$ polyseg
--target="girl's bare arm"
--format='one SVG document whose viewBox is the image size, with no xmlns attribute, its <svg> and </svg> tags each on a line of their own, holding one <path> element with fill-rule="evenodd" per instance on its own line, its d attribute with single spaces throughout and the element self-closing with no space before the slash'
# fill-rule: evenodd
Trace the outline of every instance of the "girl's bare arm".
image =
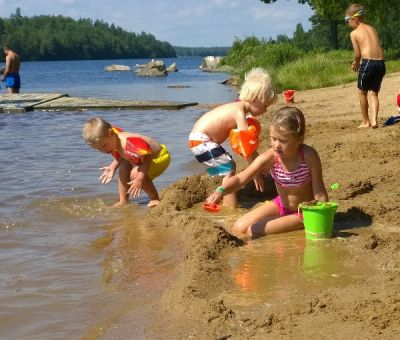
<svg viewBox="0 0 400 340">
<path fill-rule="evenodd" d="M 257 175 L 261 171 L 272 167 L 274 158 L 272 149 L 270 149 L 257 157 L 247 168 L 235 175 L 231 177 L 226 179 L 223 184 L 223 190 L 224 194 L 232 193 L 237 191 L 245 185 Z M 222 195 L 221 191 L 216 191 L 208 197 L 206 201 L 209 203 L 217 203 L 221 201 Z"/>
<path fill-rule="evenodd" d="M 307 160 L 310 166 L 312 179 L 312 184 L 314 199 L 321 201 L 328 201 L 329 199 L 324 183 L 322 173 L 322 167 L 320 159 L 318 153 L 311 147 L 308 153 L 307 151 Z"/>
</svg>

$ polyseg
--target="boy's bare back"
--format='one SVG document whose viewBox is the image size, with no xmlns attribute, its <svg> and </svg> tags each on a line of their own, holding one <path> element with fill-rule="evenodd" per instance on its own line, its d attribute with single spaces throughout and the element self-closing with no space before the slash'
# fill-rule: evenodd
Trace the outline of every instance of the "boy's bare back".
<svg viewBox="0 0 400 340">
<path fill-rule="evenodd" d="M 384 59 L 383 52 L 378 35 L 375 28 L 365 23 L 360 23 L 358 27 L 352 31 L 350 35 L 353 46 L 356 54 L 359 54 L 360 59 L 365 59 L 380 60 Z"/>
<path fill-rule="evenodd" d="M 213 141 L 219 144 L 223 143 L 228 137 L 231 130 L 235 128 L 243 129 L 247 128 L 247 124 L 243 107 L 243 102 L 232 102 L 234 103 L 229 103 L 219 106 L 204 114 L 195 124 L 191 132 L 203 133 L 207 134 Z M 244 128 L 239 125 L 244 124 Z"/>
</svg>

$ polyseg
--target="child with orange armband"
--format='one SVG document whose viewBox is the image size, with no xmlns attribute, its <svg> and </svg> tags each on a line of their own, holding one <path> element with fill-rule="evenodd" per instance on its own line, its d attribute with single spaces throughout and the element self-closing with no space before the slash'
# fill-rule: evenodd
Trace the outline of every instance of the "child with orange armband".
<svg viewBox="0 0 400 340">
<path fill-rule="evenodd" d="M 166 146 L 149 137 L 133 133 L 125 132 L 117 127 L 113 127 L 110 123 L 98 117 L 90 118 L 84 125 L 83 130 L 83 136 L 86 143 L 101 152 L 110 154 L 116 159 L 109 165 L 102 168 L 103 172 L 99 179 L 104 184 L 110 183 L 117 169 L 119 168 L 119 201 L 114 206 L 127 204 L 129 196 L 138 197 L 143 189 L 148 195 L 150 199 L 147 207 L 152 207 L 158 205 L 159 201 L 159 196 L 153 180 L 164 172 L 170 164 L 170 155 Z"/>
<path fill-rule="evenodd" d="M 235 174 L 235 164 L 231 156 L 221 145 L 225 141 L 229 138 L 233 150 L 245 158 L 250 164 L 257 156 L 258 136 L 260 132 L 260 125 L 255 117 L 262 115 L 267 109 L 271 105 L 277 100 L 277 94 L 274 88 L 270 77 L 267 71 L 261 68 L 255 68 L 245 75 L 245 80 L 241 88 L 239 99 L 238 101 L 221 105 L 206 113 L 196 122 L 189 136 L 189 147 L 197 160 L 208 167 L 208 174 L 211 176 L 225 176 L 222 183 L 228 178 Z M 236 194 L 233 193 L 224 197 L 224 205 L 236 208 L 238 205 Z M 264 187 L 264 181 L 261 175 L 257 175 L 254 179 L 257 190 L 263 191 Z"/>
</svg>

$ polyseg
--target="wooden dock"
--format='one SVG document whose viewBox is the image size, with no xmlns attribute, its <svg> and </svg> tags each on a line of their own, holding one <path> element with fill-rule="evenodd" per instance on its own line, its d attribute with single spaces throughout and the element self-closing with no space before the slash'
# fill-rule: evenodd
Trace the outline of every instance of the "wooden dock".
<svg viewBox="0 0 400 340">
<path fill-rule="evenodd" d="M 142 110 L 147 109 L 164 109 L 175 110 L 184 108 L 184 107 L 197 105 L 199 103 L 193 102 L 159 101 L 144 101 L 122 100 L 98 98 L 71 97 L 67 94 L 55 93 L 23 93 L 21 94 L 0 94 L 0 112 L 17 112 L 40 111 L 62 111 L 73 110 L 96 109 L 106 110 L 119 109 L 128 109 L 133 110 L 138 109 Z"/>
</svg>

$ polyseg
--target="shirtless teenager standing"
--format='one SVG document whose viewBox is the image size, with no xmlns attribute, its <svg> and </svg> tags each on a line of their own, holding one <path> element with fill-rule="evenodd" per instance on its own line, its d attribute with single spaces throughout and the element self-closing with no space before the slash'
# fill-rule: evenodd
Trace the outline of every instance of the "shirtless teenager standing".
<svg viewBox="0 0 400 340">
<path fill-rule="evenodd" d="M 4 46 L 4 52 L 6 56 L 6 63 L 2 79 L 2 81 L 5 81 L 5 85 L 8 90 L 8 93 L 19 93 L 20 87 L 20 78 L 19 74 L 20 64 L 20 57 L 8 46 Z"/>
<path fill-rule="evenodd" d="M 354 72 L 359 72 L 357 85 L 359 90 L 359 98 L 362 117 L 363 120 L 359 128 L 378 128 L 377 120 L 379 108 L 379 102 L 378 95 L 381 85 L 381 83 L 386 71 L 383 52 L 378 35 L 374 27 L 365 23 L 365 12 L 363 6 L 359 4 L 353 4 L 347 9 L 345 19 L 353 30 L 350 34 L 350 38 L 354 49 L 354 59 L 351 68 Z M 370 119 L 367 110 L 371 107 L 372 114 Z"/>
</svg>

